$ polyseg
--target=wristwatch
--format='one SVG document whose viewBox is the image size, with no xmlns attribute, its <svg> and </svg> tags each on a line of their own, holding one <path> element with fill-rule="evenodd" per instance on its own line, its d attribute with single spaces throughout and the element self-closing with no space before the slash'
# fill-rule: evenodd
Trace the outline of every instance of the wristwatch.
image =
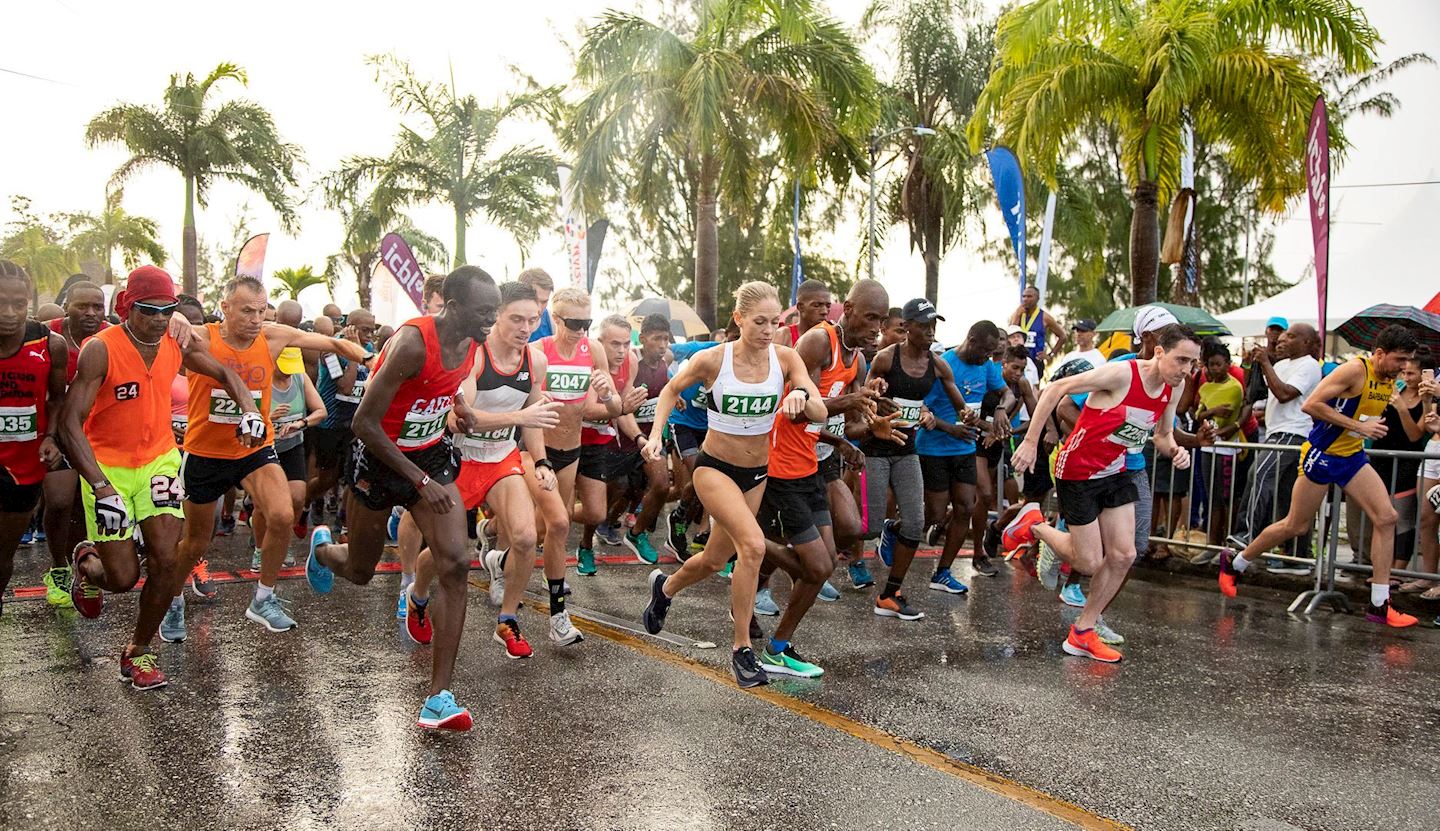
<svg viewBox="0 0 1440 831">
<path fill-rule="evenodd" d="M 537 469 L 544 468 L 554 471 L 554 466 L 548 458 L 543 458 L 535 460 L 534 465 Z"/>
<path fill-rule="evenodd" d="M 103 479 L 96 482 L 91 482 L 92 492 L 97 492 L 101 489 L 112 486 L 108 480 Z"/>
</svg>

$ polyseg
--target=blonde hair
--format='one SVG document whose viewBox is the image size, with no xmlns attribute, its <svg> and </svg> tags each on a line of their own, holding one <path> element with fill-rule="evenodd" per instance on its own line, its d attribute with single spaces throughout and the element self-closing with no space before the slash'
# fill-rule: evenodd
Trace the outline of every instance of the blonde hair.
<svg viewBox="0 0 1440 831">
<path fill-rule="evenodd" d="M 542 268 L 530 268 L 523 271 L 517 276 L 516 280 L 537 289 L 549 292 L 554 292 L 555 288 L 552 278 Z"/>
<path fill-rule="evenodd" d="M 774 285 L 766 282 L 758 281 L 752 281 L 743 284 L 737 289 L 734 296 L 736 313 L 742 316 L 747 315 L 756 305 L 767 300 L 773 300 L 778 304 L 778 292 Z"/>
<path fill-rule="evenodd" d="M 558 309 L 564 306 L 569 306 L 587 308 L 591 305 L 591 296 L 586 292 L 578 287 L 568 286 L 555 291 L 551 296 L 550 303 L 551 309 Z"/>
</svg>

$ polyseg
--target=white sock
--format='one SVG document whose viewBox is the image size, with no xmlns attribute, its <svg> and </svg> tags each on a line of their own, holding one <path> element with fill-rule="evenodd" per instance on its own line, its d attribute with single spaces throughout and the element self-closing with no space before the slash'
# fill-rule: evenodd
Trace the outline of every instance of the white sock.
<svg viewBox="0 0 1440 831">
<path fill-rule="evenodd" d="M 415 575 L 412 573 L 401 572 L 401 579 L 400 592 L 403 594 L 406 588 L 407 588 L 415 582 Z"/>
<path fill-rule="evenodd" d="M 1390 595 L 1390 586 L 1388 582 L 1383 584 L 1371 584 L 1370 588 L 1371 598 L 1371 605 L 1379 607 L 1388 602 Z"/>
<path fill-rule="evenodd" d="M 1232 560 L 1232 566 L 1235 571 L 1243 573 L 1251 563 L 1241 554 L 1237 554 Z"/>
<path fill-rule="evenodd" d="M 263 584 L 257 581 L 255 593 L 255 601 L 263 601 L 274 594 L 274 588 Z"/>
</svg>

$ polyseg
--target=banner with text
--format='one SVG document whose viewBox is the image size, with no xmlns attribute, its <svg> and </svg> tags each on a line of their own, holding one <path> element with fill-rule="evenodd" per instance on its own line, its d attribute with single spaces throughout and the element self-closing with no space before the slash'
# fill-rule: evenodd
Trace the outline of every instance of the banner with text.
<svg viewBox="0 0 1440 831">
<path fill-rule="evenodd" d="M 1329 194 L 1330 186 L 1330 158 L 1328 142 L 1328 127 L 1326 107 L 1323 96 L 1317 96 L 1310 119 L 1305 152 L 1305 169 L 1314 247 L 1314 259 L 1318 301 L 1318 329 L 1322 345 L 1325 339 L 1327 320 L 1329 227 L 1330 223 Z"/>
<path fill-rule="evenodd" d="M 1025 199 L 1023 178 L 1018 160 L 1009 148 L 997 147 L 986 152 L 1002 215 L 1009 231 L 1019 266 L 1019 292 L 1022 296 L 1027 283 L 1027 266 L 1025 232 Z"/>
</svg>

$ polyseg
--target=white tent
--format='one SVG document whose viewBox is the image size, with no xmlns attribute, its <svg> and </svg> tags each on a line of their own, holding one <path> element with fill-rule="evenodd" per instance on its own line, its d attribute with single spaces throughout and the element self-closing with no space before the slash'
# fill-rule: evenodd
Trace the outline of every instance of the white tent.
<svg viewBox="0 0 1440 831">
<path fill-rule="evenodd" d="M 1351 317 L 1369 307 L 1381 303 L 1422 307 L 1435 295 L 1435 284 L 1412 277 L 1377 277 L 1372 274 L 1362 277 L 1354 276 L 1347 280 L 1331 279 L 1327 304 L 1327 328 L 1333 330 Z M 1302 322 L 1317 325 L 1318 299 L 1314 277 L 1303 280 L 1277 294 L 1249 306 L 1216 316 L 1238 337 L 1263 335 L 1267 321 L 1273 316 L 1285 317 L 1290 323 Z"/>
</svg>

